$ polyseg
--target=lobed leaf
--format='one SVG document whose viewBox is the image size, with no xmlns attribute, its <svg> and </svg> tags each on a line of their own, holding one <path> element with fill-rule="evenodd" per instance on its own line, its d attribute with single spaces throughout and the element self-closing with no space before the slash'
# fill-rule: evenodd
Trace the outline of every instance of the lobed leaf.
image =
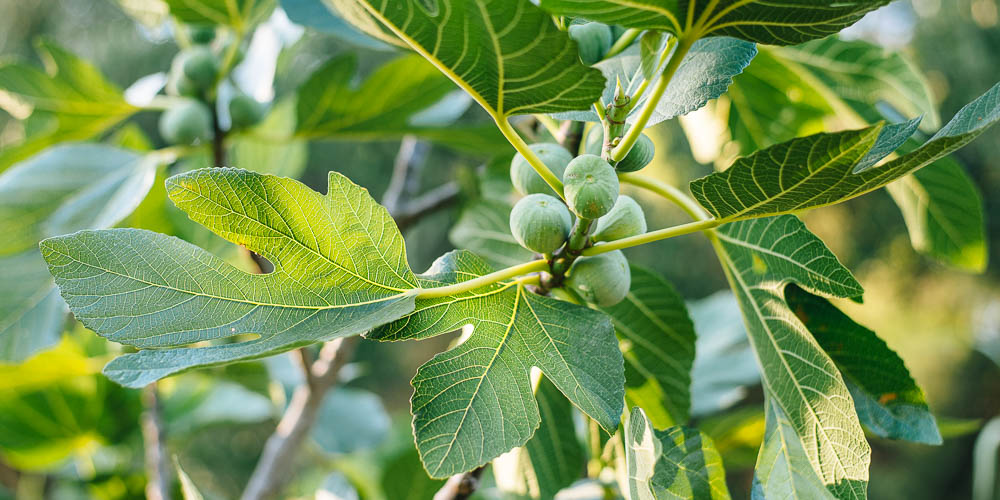
<svg viewBox="0 0 1000 500">
<path fill-rule="evenodd" d="M 599 72 L 582 64 L 579 59 L 576 43 L 552 23 L 551 17 L 528 0 L 431 0 L 427 2 L 400 0 L 329 0 L 341 13 L 363 7 L 367 15 L 376 20 L 428 60 L 469 94 L 496 119 L 518 114 L 559 112 L 588 108 L 600 95 L 605 83 Z M 370 23 L 361 16 L 347 17 L 362 27 Z"/>
<path fill-rule="evenodd" d="M 778 499 L 832 500 L 836 498 L 828 489 L 812 469 L 805 445 L 796 432 L 796 428 L 771 397 L 765 396 L 765 413 L 766 427 L 764 441 L 759 453 L 752 485 L 751 496 L 752 500 Z"/>
<path fill-rule="evenodd" d="M 757 355 L 766 395 L 785 413 L 795 434 L 806 444 L 805 452 L 815 474 L 836 498 L 847 499 L 865 498 L 870 450 L 856 414 L 850 393 L 837 367 L 784 301 L 782 291 L 787 283 L 793 282 L 820 294 L 839 297 L 855 297 L 863 293 L 860 285 L 816 236 L 812 235 L 795 216 L 785 216 L 744 221 L 725 225 L 716 230 L 716 249 L 741 308 L 751 344 Z"/>
<path fill-rule="evenodd" d="M 872 331 L 856 323 L 827 300 L 813 295 L 793 285 L 786 288 L 784 294 L 790 308 L 832 359 L 844 376 L 855 402 L 856 409 L 861 421 L 874 433 L 882 437 L 931 444 L 941 444 L 942 440 L 934 418 L 929 409 L 922 391 L 913 380 L 900 357 L 893 351 Z"/>
<path fill-rule="evenodd" d="M 626 419 L 623 433 L 628 480 L 629 496 L 633 500 L 695 499 L 717 500 L 728 500 L 730 496 L 725 479 L 722 458 L 711 439 L 696 429 L 688 427 L 677 426 L 661 431 L 654 429 L 642 409 L 635 407 Z"/>
<path fill-rule="evenodd" d="M 793 0 L 571 0 L 541 0 L 541 6 L 557 15 L 581 17 L 617 26 L 670 32 L 676 35 L 713 36 L 729 36 L 753 42 L 776 45 L 792 45 L 834 34 L 856 22 L 868 12 L 887 4 L 890 0 L 815 0 L 811 1 Z"/>
<path fill-rule="evenodd" d="M 626 401 L 629 405 L 644 407 L 654 425 L 663 428 L 687 422 L 690 416 L 691 398 L 691 372 L 695 356 L 695 331 L 683 299 L 671 284 L 652 271 L 631 266 L 631 289 L 622 302 L 602 310 L 611 317 L 625 361 Z"/>
<path fill-rule="evenodd" d="M 601 312 L 531 293 L 516 281 L 496 283 L 449 297 L 418 300 L 413 314 L 372 331 L 367 337 L 378 340 L 400 340 L 425 338 L 449 332 L 471 325 L 471 331 L 460 345 L 435 357 L 419 369 L 412 382 L 415 390 L 412 402 L 414 432 L 423 463 L 432 477 L 445 477 L 480 466 L 512 448 L 524 445 L 539 425 L 540 417 L 529 382 L 529 369 L 536 366 L 571 402 L 610 431 L 618 426 L 624 398 L 623 364 L 609 319 Z M 428 272 L 420 277 L 422 287 L 436 287 L 469 280 L 493 271 L 480 258 L 467 251 L 454 251 L 438 259 Z"/>
<path fill-rule="evenodd" d="M 417 283 L 406 261 L 402 237 L 386 210 L 376 204 L 366 192 L 338 173 L 330 173 L 328 195 L 318 194 L 297 181 L 228 168 L 197 170 L 167 179 L 170 198 L 193 219 L 222 236 L 269 259 L 276 269 L 268 275 L 247 274 L 193 245 L 165 235 L 132 229 L 86 231 L 43 241 L 41 250 L 70 308 L 85 325 L 106 338 L 140 348 L 140 352 L 115 359 L 104 370 L 109 377 L 125 386 L 138 387 L 181 370 L 266 356 L 316 342 L 357 334 L 411 312 Z M 233 338 L 243 334 L 255 334 L 254 339 L 188 349 L 188 344 Z"/>
</svg>

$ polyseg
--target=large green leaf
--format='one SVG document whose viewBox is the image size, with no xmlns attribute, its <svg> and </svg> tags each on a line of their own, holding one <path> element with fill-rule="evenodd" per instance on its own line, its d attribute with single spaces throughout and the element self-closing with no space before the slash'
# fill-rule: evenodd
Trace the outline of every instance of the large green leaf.
<svg viewBox="0 0 1000 500">
<path fill-rule="evenodd" d="M 834 500 L 835 498 L 813 470 L 806 449 L 793 424 L 771 397 L 765 396 L 766 427 L 764 441 L 758 456 L 751 494 L 752 500 L 790 499 L 795 500 Z"/>
<path fill-rule="evenodd" d="M 602 313 L 573 304 L 533 294 L 516 281 L 506 281 L 449 297 L 418 300 L 414 314 L 374 330 L 368 338 L 387 340 L 427 338 L 471 325 L 471 332 L 459 346 L 438 355 L 420 368 L 412 382 L 415 389 L 412 405 L 417 446 L 428 472 L 434 477 L 444 477 L 472 469 L 513 448 L 525 444 L 539 425 L 540 417 L 529 381 L 529 369 L 536 366 L 571 402 L 611 432 L 618 426 L 624 399 L 623 363 L 610 320 Z M 491 268 L 469 251 L 455 251 L 442 256 L 420 279 L 423 287 L 437 287 L 471 279 L 492 272 Z"/>
<path fill-rule="evenodd" d="M 109 377 L 123 385 L 140 386 L 184 369 L 265 356 L 307 344 L 360 333 L 411 312 L 417 282 L 407 264 L 402 237 L 386 210 L 375 203 L 366 191 L 339 174 L 330 172 L 328 194 L 322 195 L 293 180 L 233 169 L 219 168 L 194 171 L 167 179 L 170 198 L 192 218 L 214 232 L 269 259 L 276 269 L 268 275 L 247 274 L 193 245 L 165 235 L 134 229 L 87 231 L 43 241 L 42 252 L 70 308 L 85 325 L 106 338 L 144 349 L 112 361 L 104 370 Z M 253 339 L 189 349 L 183 345 L 227 339 L 244 334 L 255 334 Z"/>
<path fill-rule="evenodd" d="M 608 24 L 616 24 L 631 28 L 665 31 L 680 35 L 689 34 L 696 36 L 723 35 L 760 43 L 779 45 L 792 45 L 831 35 L 859 20 L 865 13 L 887 4 L 890 0 L 672 0 L 541 0 L 542 7 L 560 15 L 583 17 Z"/>
<path fill-rule="evenodd" d="M 686 423 L 690 415 L 691 398 L 690 393 L 691 371 L 695 356 L 695 330 L 682 298 L 672 285 L 654 272 L 633 266 L 631 270 L 631 289 L 623 301 L 604 310 L 612 319 L 625 361 L 626 375 L 626 398 L 629 405 L 643 407 L 656 427 L 661 428 Z"/>
<path fill-rule="evenodd" d="M 828 134 L 818 134 L 785 142 L 740 159 L 724 172 L 716 173 L 691 182 L 691 190 L 700 203 L 719 219 L 734 220 L 787 213 L 840 202 L 874 190 L 939 159 L 967 144 L 1000 119 L 1000 83 L 989 91 L 964 107 L 942 128 L 921 147 L 878 166 L 874 165 L 905 142 L 917 125 L 918 119 L 899 124 L 879 125 L 859 130 Z"/>
<path fill-rule="evenodd" d="M 504 201 L 486 199 L 473 202 L 465 206 L 458 220 L 449 232 L 449 240 L 458 248 L 469 250 L 484 258 L 491 266 L 502 267 L 519 264 L 531 259 L 533 253 L 517 243 L 510 231 L 509 219 L 512 207 L 508 202 Z"/>
<path fill-rule="evenodd" d="M 576 43 L 554 25 L 550 16 L 527 0 L 435 0 L 425 3 L 415 1 L 329 0 L 342 13 L 361 4 L 370 16 L 380 22 L 460 86 L 497 119 L 516 114 L 545 113 L 586 109 L 601 96 L 605 81 L 599 71 L 585 66 L 579 60 Z"/>
<path fill-rule="evenodd" d="M 694 428 L 677 426 L 661 431 L 654 429 L 642 409 L 637 407 L 632 410 L 626 420 L 623 434 L 628 477 L 629 499 L 634 500 L 702 499 L 707 500 L 728 500 L 730 496 L 726 484 L 722 458 L 711 439 Z"/>
<path fill-rule="evenodd" d="M 46 65 L 46 73 L 33 66 L 16 62 L 0 62 L 0 91 L 14 98 L 0 100 L 0 105 L 14 117 L 23 117 L 28 115 L 36 130 L 19 143 L 5 147 L 0 154 L 0 171 L 58 142 L 85 140 L 96 136 L 135 113 L 138 109 L 126 103 L 120 90 L 104 78 L 96 68 L 54 44 L 43 40 L 38 45 L 38 50 Z"/>
<path fill-rule="evenodd" d="M 685 56 L 652 114 L 646 126 L 652 126 L 666 120 L 692 112 L 726 92 L 734 77 L 744 70 L 757 53 L 756 44 L 727 37 L 717 37 L 697 41 Z M 653 71 L 656 76 L 646 83 L 639 45 L 634 45 L 622 53 L 595 65 L 605 76 L 607 83 L 602 98 L 603 103 L 611 103 L 618 81 L 627 95 L 635 96 L 642 84 L 655 85 L 668 59 L 661 57 Z M 599 121 L 595 112 L 590 109 L 585 111 L 579 111 L 556 114 L 557 118 L 581 121 Z M 630 124 L 635 122 L 649 95 L 645 92 L 633 106 L 632 111 L 625 121 Z M 665 42 L 658 50 L 666 50 Z"/>
<path fill-rule="evenodd" d="M 856 323 L 825 299 L 811 294 L 793 285 L 785 288 L 785 298 L 789 306 L 840 369 L 854 398 L 857 412 L 862 422 L 875 434 L 892 439 L 899 439 L 930 444 L 940 444 L 942 439 L 922 391 L 911 377 L 902 360 L 872 331 Z"/>
<path fill-rule="evenodd" d="M 48 149 L 0 174 L 0 233 L 6 236 L 0 246 L 0 288 L 9 293 L 0 304 L 0 361 L 18 361 L 57 341 L 65 321 L 66 307 L 58 293 L 38 249 L 38 242 L 42 239 L 83 229 L 111 227 L 119 222 L 137 207 L 152 185 L 159 159 L 155 154 L 143 156 L 133 152 L 99 144 L 65 144 Z"/>
<path fill-rule="evenodd" d="M 240 31 L 245 31 L 252 25 L 266 18 L 277 4 L 277 0 L 145 0 L 149 2 L 162 2 L 167 4 L 171 15 L 183 22 L 199 24 L 218 24 L 231 26 Z"/>
<path fill-rule="evenodd" d="M 715 232 L 716 249 L 741 308 L 749 338 L 758 358 L 765 391 L 788 417 L 797 435 L 807 444 L 807 456 L 816 474 L 837 498 L 852 499 L 865 498 L 870 453 L 847 386 L 834 363 L 784 301 L 782 292 L 788 282 L 794 282 L 817 293 L 839 297 L 856 297 L 862 294 L 861 286 L 817 237 L 811 234 L 795 216 L 785 216 L 726 224 Z"/>
<path fill-rule="evenodd" d="M 535 397 L 540 408 L 541 425 L 524 447 L 517 448 L 495 459 L 491 465 L 499 489 L 503 492 L 521 498 L 551 499 L 561 490 L 579 479 L 585 464 L 584 452 L 573 425 L 568 425 L 574 418 L 570 402 L 552 383 L 539 374 L 535 387 Z"/>
<path fill-rule="evenodd" d="M 948 156 L 935 161 L 926 167 L 887 185 L 886 188 L 902 212 L 914 249 L 962 269 L 975 272 L 982 272 L 987 264 L 988 256 L 982 197 L 977 187 L 961 165 Z"/>
</svg>

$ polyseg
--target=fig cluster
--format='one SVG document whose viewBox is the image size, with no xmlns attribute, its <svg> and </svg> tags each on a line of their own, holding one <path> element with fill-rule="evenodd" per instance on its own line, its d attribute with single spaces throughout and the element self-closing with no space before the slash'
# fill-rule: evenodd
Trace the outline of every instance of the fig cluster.
<svg viewBox="0 0 1000 500">
<path fill-rule="evenodd" d="M 185 28 L 187 37 L 192 44 L 178 53 L 172 61 L 167 81 L 166 92 L 173 97 L 159 119 L 159 131 L 164 140 L 172 144 L 185 145 L 208 142 L 212 139 L 215 127 L 212 108 L 215 104 L 215 88 L 222 78 L 223 61 L 233 48 L 231 65 L 237 64 L 242 55 L 241 48 L 232 46 L 233 41 L 218 39 L 215 26 L 192 25 Z M 227 103 L 232 129 L 240 129 L 254 126 L 262 120 L 266 110 L 263 104 L 246 95 L 236 95 Z"/>
<path fill-rule="evenodd" d="M 510 229 L 516 241 L 525 248 L 552 259 L 571 255 L 569 268 L 564 273 L 561 286 L 574 292 L 588 302 L 604 307 L 616 304 L 627 295 L 630 285 L 630 275 L 627 258 L 618 250 L 591 256 L 578 256 L 583 247 L 570 248 L 570 242 L 583 230 L 585 245 L 613 241 L 645 233 L 647 226 L 642 207 L 632 198 L 620 193 L 618 173 L 638 170 L 650 162 L 653 154 L 652 142 L 644 135 L 617 168 L 600 156 L 601 145 L 591 148 L 591 142 L 603 144 L 603 132 L 597 139 L 592 132 L 583 148 L 586 152 L 576 157 L 557 143 L 540 143 L 529 146 L 534 155 L 554 174 L 562 179 L 564 199 L 560 199 L 553 189 L 522 154 L 517 154 L 511 162 L 511 181 L 517 192 L 523 196 L 514 206 L 510 215 Z"/>
</svg>

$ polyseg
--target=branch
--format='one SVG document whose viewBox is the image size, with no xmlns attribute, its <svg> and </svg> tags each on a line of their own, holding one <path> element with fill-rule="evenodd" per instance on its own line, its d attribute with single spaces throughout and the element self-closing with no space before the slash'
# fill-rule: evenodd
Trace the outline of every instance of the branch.
<svg viewBox="0 0 1000 500">
<path fill-rule="evenodd" d="M 143 437 L 147 483 L 145 490 L 146 495 L 149 500 L 171 500 L 171 488 L 170 469 L 165 448 L 165 434 L 163 428 L 162 412 L 158 396 L 158 390 L 155 382 L 143 388 L 142 399 L 144 410 L 141 416 L 141 432 Z"/>
<path fill-rule="evenodd" d="M 353 336 L 334 340 L 325 344 L 316 360 L 310 368 L 313 384 L 305 383 L 297 387 L 287 408 L 274 433 L 268 438 L 261 455 L 242 496 L 242 500 L 258 500 L 275 497 L 290 478 L 290 473 L 301 446 L 308 437 L 315 422 L 324 397 L 330 389 L 336 385 L 338 373 L 352 356 L 360 337 Z"/>
<path fill-rule="evenodd" d="M 396 213 L 392 212 L 397 225 L 400 231 L 407 229 L 423 217 L 433 212 L 450 205 L 458 200 L 461 190 L 457 182 L 448 182 L 437 187 L 412 200 L 406 204 L 404 209 Z"/>
<path fill-rule="evenodd" d="M 478 488 L 480 484 L 480 478 L 486 466 L 482 466 L 465 473 L 452 476 L 440 490 L 434 495 L 433 500 L 464 500 L 469 498 Z"/>
</svg>

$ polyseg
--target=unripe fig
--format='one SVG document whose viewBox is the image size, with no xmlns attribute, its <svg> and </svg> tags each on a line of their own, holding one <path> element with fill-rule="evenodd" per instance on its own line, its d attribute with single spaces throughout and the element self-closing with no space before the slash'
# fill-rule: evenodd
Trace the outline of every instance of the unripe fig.
<svg viewBox="0 0 1000 500">
<path fill-rule="evenodd" d="M 219 62 L 215 55 L 210 48 L 203 46 L 196 46 L 181 53 L 181 66 L 184 76 L 200 88 L 206 89 L 214 85 L 219 71 Z"/>
<path fill-rule="evenodd" d="M 237 95 L 230 100 L 228 107 L 231 119 L 233 129 L 237 129 L 249 127 L 258 124 L 263 117 L 265 113 L 264 105 L 249 96 L 243 95 Z"/>
<path fill-rule="evenodd" d="M 607 162 L 600 157 L 595 155 L 584 154 L 572 160 L 567 167 L 564 174 L 565 196 L 570 207 L 578 216 L 588 219 L 597 219 L 606 214 L 611 210 L 617 200 L 619 192 L 619 183 L 615 169 Z"/>
<path fill-rule="evenodd" d="M 210 25 L 189 25 L 189 36 L 193 44 L 206 45 L 212 42 L 216 35 L 216 30 L 214 26 Z"/>
<path fill-rule="evenodd" d="M 645 233 L 647 229 L 647 225 L 642 208 L 634 199 L 626 195 L 620 195 L 611 211 L 597 221 L 596 229 L 592 237 L 593 241 L 612 241 Z"/>
<path fill-rule="evenodd" d="M 589 65 L 600 61 L 610 48 L 612 44 L 612 32 L 610 27 L 600 23 L 590 22 L 585 24 L 573 25 L 568 28 L 569 36 L 578 42 L 578 47 L 580 58 L 584 63 Z"/>
<path fill-rule="evenodd" d="M 641 134 L 638 139 L 625 157 L 614 166 L 620 172 L 632 172 L 640 170 L 650 163 L 654 157 L 655 149 L 651 139 L 644 134 Z"/>
<path fill-rule="evenodd" d="M 168 75 L 168 81 L 166 87 L 167 94 L 178 96 L 195 97 L 201 96 L 203 89 L 185 75 L 183 69 L 184 57 L 179 53 L 172 62 L 170 71 Z"/>
<path fill-rule="evenodd" d="M 510 173 L 512 183 L 517 191 L 525 195 L 536 193 L 555 195 L 553 190 L 519 152 L 512 160 Z M 572 154 L 560 145 L 553 143 L 539 143 L 528 146 L 535 154 L 556 176 L 561 178 L 566 167 L 573 158 Z"/>
<path fill-rule="evenodd" d="M 539 253 L 546 254 L 551 253 L 560 248 L 566 240 L 572 228 L 572 217 L 566 206 L 557 198 L 544 194 L 535 193 L 527 196 L 518 201 L 513 208 L 510 215 L 510 225 L 511 231 L 517 241 L 526 248 Z"/>
<path fill-rule="evenodd" d="M 162 136 L 166 141 L 172 144 L 181 144 L 185 145 L 200 141 L 204 142 L 210 139 L 212 134 L 212 117 L 211 112 L 205 104 L 193 99 L 185 99 L 184 101 L 167 109 L 159 118 L 159 129 Z"/>
<path fill-rule="evenodd" d="M 621 250 L 616 250 L 594 256 L 578 258 L 570 268 L 565 284 L 569 288 L 581 295 L 584 299 L 601 307 L 607 307 L 617 304 L 629 293 L 631 278 L 627 260 Z"/>
<path fill-rule="evenodd" d="M 640 170 L 650 163 L 654 157 L 655 149 L 651 139 L 643 133 L 630 150 L 626 157 L 615 165 L 615 169 L 620 172 L 632 172 Z M 595 125 L 589 130 L 585 138 L 585 151 L 589 154 L 601 155 L 603 151 L 604 129 L 599 125 Z"/>
</svg>

